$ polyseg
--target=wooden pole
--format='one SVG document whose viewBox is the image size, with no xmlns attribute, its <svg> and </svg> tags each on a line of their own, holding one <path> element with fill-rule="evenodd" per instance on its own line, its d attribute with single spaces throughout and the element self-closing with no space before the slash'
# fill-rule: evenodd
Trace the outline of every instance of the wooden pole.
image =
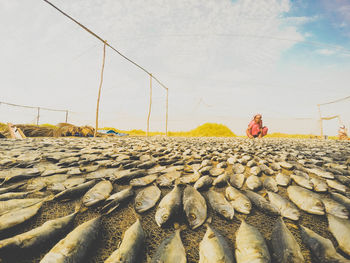
<svg viewBox="0 0 350 263">
<path fill-rule="evenodd" d="M 149 122 L 151 113 L 152 99 L 152 74 L 150 74 L 150 95 L 149 108 L 147 120 L 147 129 L 146 136 L 149 136 Z"/>
<path fill-rule="evenodd" d="M 40 107 L 38 107 L 37 110 L 37 121 L 36 125 L 39 125 L 40 111 Z"/>
<path fill-rule="evenodd" d="M 320 120 L 320 134 L 322 140 L 323 138 L 323 126 L 321 113 L 320 106 L 318 103 L 317 107 L 318 105 L 319 118 L 320 118 L 319 122 Z"/>
<path fill-rule="evenodd" d="M 68 123 L 68 110 L 66 110 L 66 112 L 65 123 Z"/>
<path fill-rule="evenodd" d="M 165 135 L 168 136 L 168 89 L 166 89 L 166 122 Z"/>
<path fill-rule="evenodd" d="M 105 58 L 106 46 L 107 41 L 105 40 L 103 48 L 103 59 L 101 72 L 101 76 L 99 88 L 97 101 L 96 116 L 96 123 L 95 128 L 94 137 L 96 137 L 98 128 L 98 120 L 99 110 L 99 106 L 101 91 L 103 80 L 103 75 L 105 62 Z"/>
</svg>

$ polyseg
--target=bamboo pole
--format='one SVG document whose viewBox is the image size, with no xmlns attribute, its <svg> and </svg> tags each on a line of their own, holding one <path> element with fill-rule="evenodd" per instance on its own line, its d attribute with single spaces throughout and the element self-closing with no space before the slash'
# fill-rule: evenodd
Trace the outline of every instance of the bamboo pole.
<svg viewBox="0 0 350 263">
<path fill-rule="evenodd" d="M 36 125 L 39 125 L 40 111 L 40 107 L 38 107 L 37 110 L 37 121 Z"/>
<path fill-rule="evenodd" d="M 68 123 L 68 110 L 66 110 L 65 123 Z"/>
<path fill-rule="evenodd" d="M 149 136 L 149 122 L 151 113 L 152 99 L 152 74 L 150 74 L 150 95 L 149 108 L 147 120 L 147 129 L 146 136 Z"/>
<path fill-rule="evenodd" d="M 165 135 L 168 136 L 168 89 L 166 89 L 166 122 Z"/>
<path fill-rule="evenodd" d="M 101 91 L 103 80 L 103 76 L 105 61 L 106 45 L 107 41 L 105 39 L 103 49 L 103 59 L 102 63 L 101 76 L 99 88 L 97 101 L 96 114 L 96 123 L 95 128 L 94 137 L 96 137 L 98 128 L 98 120 L 99 110 L 99 106 Z"/>
<path fill-rule="evenodd" d="M 320 105 L 320 104 L 317 105 L 318 107 L 319 116 L 320 120 L 319 118 L 320 126 L 320 134 L 322 140 L 323 138 L 323 123 L 321 114 Z"/>
</svg>

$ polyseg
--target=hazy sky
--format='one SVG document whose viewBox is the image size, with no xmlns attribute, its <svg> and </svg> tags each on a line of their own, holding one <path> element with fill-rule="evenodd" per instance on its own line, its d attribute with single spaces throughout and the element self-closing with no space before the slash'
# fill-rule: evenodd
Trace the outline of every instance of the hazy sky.
<svg viewBox="0 0 350 263">
<path fill-rule="evenodd" d="M 257 112 L 262 113 L 264 122 L 272 132 L 305 133 L 318 133 L 316 105 L 350 95 L 350 2 L 346 0 L 289 0 L 206 0 L 131 0 L 51 0 L 58 6 L 101 36 L 126 55 L 140 64 L 155 75 L 169 87 L 169 130 L 188 130 L 206 122 L 224 123 L 237 134 L 243 134 L 253 114 Z M 93 124 L 95 119 L 96 97 L 99 86 L 103 44 L 41 0 L 1 0 L 0 5 L 0 59 L 1 83 L 0 101 L 26 105 L 38 106 L 70 110 L 69 121 L 76 124 Z M 149 97 L 149 76 L 107 48 L 104 80 L 101 97 L 100 126 L 112 126 L 123 129 L 145 129 Z M 164 130 L 165 112 L 165 91 L 154 82 L 151 130 Z M 0 121 L 25 122 L 30 123 L 35 121 L 36 111 L 0 105 Z M 323 116 L 340 114 L 345 124 L 350 125 L 350 99 L 346 102 L 322 107 Z M 40 123 L 56 123 L 64 121 L 64 113 L 41 112 Z M 325 134 L 336 134 L 338 127 L 337 119 L 325 123 Z"/>
</svg>

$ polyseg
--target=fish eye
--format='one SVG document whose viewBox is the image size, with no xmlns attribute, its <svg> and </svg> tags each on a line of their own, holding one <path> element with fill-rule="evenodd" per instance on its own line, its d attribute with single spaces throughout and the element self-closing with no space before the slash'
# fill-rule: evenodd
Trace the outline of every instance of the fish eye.
<svg viewBox="0 0 350 263">
<path fill-rule="evenodd" d="M 166 214 L 165 213 L 162 217 L 163 220 L 167 220 L 168 219 L 168 215 Z"/>
<path fill-rule="evenodd" d="M 138 207 L 142 205 L 142 203 L 141 202 L 137 202 L 136 205 Z"/>
<path fill-rule="evenodd" d="M 189 219 L 194 220 L 197 218 L 195 214 L 194 213 L 190 213 L 189 215 Z"/>
</svg>

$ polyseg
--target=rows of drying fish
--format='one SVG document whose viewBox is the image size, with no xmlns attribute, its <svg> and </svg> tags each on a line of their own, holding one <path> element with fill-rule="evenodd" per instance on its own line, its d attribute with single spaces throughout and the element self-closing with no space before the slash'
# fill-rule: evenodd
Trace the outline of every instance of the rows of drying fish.
<svg viewBox="0 0 350 263">
<path fill-rule="evenodd" d="M 0 260 L 2 251 L 17 251 L 36 248 L 50 240 L 55 240 L 62 235 L 66 235 L 39 262 L 83 262 L 87 252 L 98 237 L 103 217 L 118 216 L 118 208 L 132 201 L 139 218 L 127 229 L 119 248 L 104 262 L 141 262 L 144 258 L 146 233 L 142 226 L 142 214 L 155 208 L 155 221 L 159 228 L 172 227 L 185 218 L 186 225 L 196 233 L 197 228 L 206 227 L 207 231 L 199 245 L 199 262 L 235 262 L 267 262 L 305 262 L 299 245 L 285 224 L 285 220 L 292 220 L 300 232 L 303 241 L 311 252 L 316 262 L 350 262 L 350 200 L 348 191 L 350 186 L 350 144 L 346 142 L 336 142 L 301 140 L 188 139 L 142 138 L 94 139 L 61 138 L 57 139 L 29 139 L 20 141 L 4 140 L 0 141 L 0 232 L 25 223 L 36 215 L 44 203 L 71 200 L 80 200 L 74 212 L 66 216 L 51 220 L 27 232 L 8 237 L 0 241 Z M 160 243 L 152 258 L 152 262 L 186 262 L 187 257 L 180 233 L 183 226 L 177 226 L 175 232 Z M 235 235 L 235 248 L 231 247 L 222 234 L 211 226 L 211 217 L 207 215 L 209 208 L 226 220 L 232 221 L 238 214 L 241 224 Z M 272 231 L 270 248 L 258 229 L 244 220 L 256 209 L 276 218 Z M 327 217 L 329 230 L 337 242 L 337 250 L 332 241 L 317 234 L 317 226 L 312 230 L 298 223 L 302 215 L 301 211 L 317 216 Z M 88 212 L 90 208 L 98 208 L 100 216 L 81 224 L 69 232 L 77 214 Z M 170 192 L 163 194 L 161 189 L 170 188 Z"/>
</svg>

